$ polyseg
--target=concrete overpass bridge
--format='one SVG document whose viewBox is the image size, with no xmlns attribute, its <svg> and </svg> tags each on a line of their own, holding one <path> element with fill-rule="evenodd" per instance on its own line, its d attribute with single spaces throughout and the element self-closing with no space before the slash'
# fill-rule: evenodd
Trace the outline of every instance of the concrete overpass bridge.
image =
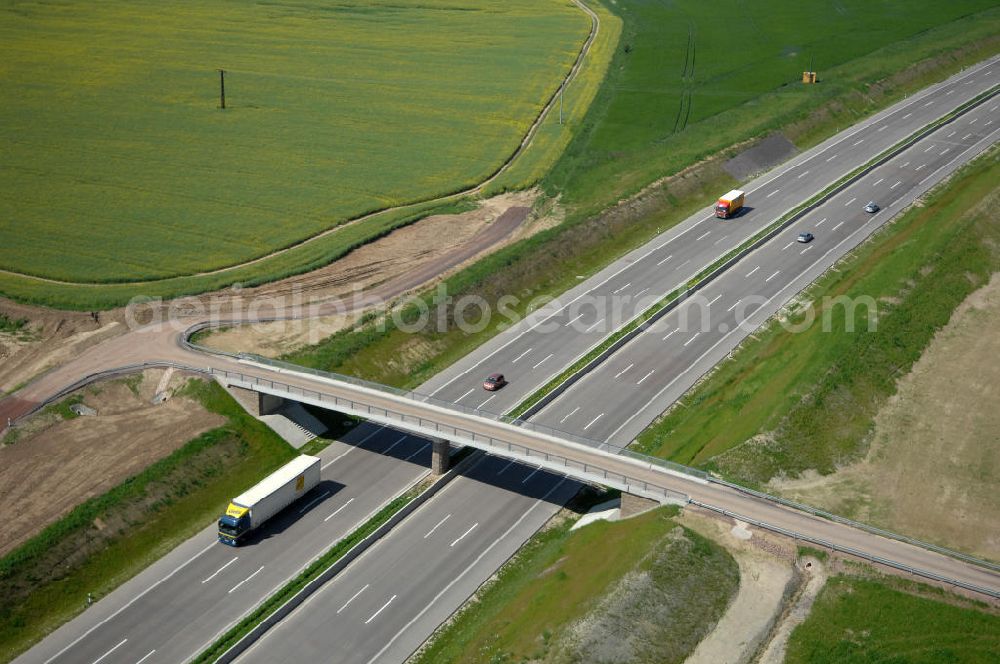
<svg viewBox="0 0 1000 664">
<path fill-rule="evenodd" d="M 434 472 L 445 471 L 450 444 L 468 446 L 587 482 L 620 489 L 626 499 L 696 505 L 810 543 L 830 548 L 868 561 L 1000 600 L 1000 565 L 882 530 L 720 480 L 705 473 L 595 441 L 584 440 L 526 422 L 503 417 L 415 393 L 265 359 L 246 356 L 214 359 L 227 360 L 202 369 L 225 386 L 252 394 L 259 414 L 278 408 L 283 400 L 296 401 L 347 414 L 430 439 L 434 448 Z"/>
</svg>

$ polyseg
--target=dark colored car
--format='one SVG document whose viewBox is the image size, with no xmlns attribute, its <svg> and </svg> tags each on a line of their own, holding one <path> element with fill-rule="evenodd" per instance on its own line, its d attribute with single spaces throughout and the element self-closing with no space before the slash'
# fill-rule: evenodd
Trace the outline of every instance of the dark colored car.
<svg viewBox="0 0 1000 664">
<path fill-rule="evenodd" d="M 495 373 L 488 376 L 485 380 L 483 384 L 484 389 L 488 391 L 494 391 L 499 389 L 506 385 L 507 383 L 503 374 Z"/>
<path fill-rule="evenodd" d="M 814 238 L 813 234 L 808 232 L 798 234 L 797 241 L 800 243 L 806 243 L 811 242 Z"/>
<path fill-rule="evenodd" d="M 864 208 L 865 212 L 873 214 L 879 211 L 880 209 L 879 205 L 875 201 L 870 201 Z"/>
</svg>

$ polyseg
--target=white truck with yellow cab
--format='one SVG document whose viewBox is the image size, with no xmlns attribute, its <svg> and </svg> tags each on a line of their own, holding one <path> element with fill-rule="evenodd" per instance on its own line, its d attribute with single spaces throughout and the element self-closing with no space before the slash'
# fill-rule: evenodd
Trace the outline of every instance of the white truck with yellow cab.
<svg viewBox="0 0 1000 664">
<path fill-rule="evenodd" d="M 225 514 L 218 520 L 218 537 L 220 542 L 232 546 L 238 546 L 245 540 L 246 536 L 320 483 L 320 458 L 304 455 L 293 460 L 230 502 Z"/>
</svg>

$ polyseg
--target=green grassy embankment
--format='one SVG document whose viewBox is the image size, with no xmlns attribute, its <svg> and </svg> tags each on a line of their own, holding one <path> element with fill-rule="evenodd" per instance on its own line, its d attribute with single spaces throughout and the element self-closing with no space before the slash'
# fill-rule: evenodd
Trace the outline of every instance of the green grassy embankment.
<svg viewBox="0 0 1000 664">
<path fill-rule="evenodd" d="M 783 0 L 764 0 L 750 4 L 737 0 L 719 2 L 634 0 L 613 5 L 625 21 L 621 46 L 611 67 L 619 74 L 604 87 L 592 107 L 586 127 L 566 151 L 545 182 L 548 191 L 562 194 L 563 202 L 578 213 L 590 214 L 641 189 L 653 180 L 674 173 L 742 141 L 775 130 L 789 129 L 789 137 L 800 147 L 809 146 L 884 104 L 886 96 L 893 99 L 935 79 L 934 67 L 914 67 L 912 63 L 940 57 L 950 49 L 977 51 L 977 41 L 991 44 L 982 57 L 1000 50 L 1000 11 L 992 1 L 946 2 L 894 0 L 874 4 L 866 0 L 800 3 Z M 812 86 L 801 85 L 800 78 L 811 62 L 821 82 Z M 897 82 L 874 83 L 908 69 L 912 72 Z M 736 30 L 720 29 L 720 17 Z"/>
<path fill-rule="evenodd" d="M 906 662 L 910 664 L 988 664 L 1000 660 L 1000 614 L 975 609 L 974 603 L 949 595 L 948 602 L 937 600 L 944 594 L 940 590 L 892 579 L 875 580 L 839 574 L 829 579 L 817 598 L 807 619 L 795 629 L 789 640 L 785 661 L 789 664 L 838 664 L 842 662 Z"/>
<path fill-rule="evenodd" d="M 8 65 L 0 74 L 9 102 L 0 109 L 0 141 L 6 148 L 0 183 L 0 214 L 4 219 L 0 290 L 12 297 L 77 308 L 108 307 L 138 293 L 166 296 L 207 290 L 231 283 L 274 278 L 333 260 L 348 248 L 421 211 L 419 207 L 368 220 L 318 243 L 222 276 L 185 277 L 259 258 L 370 212 L 428 200 L 469 188 L 493 174 L 512 154 L 576 58 L 590 30 L 591 19 L 575 5 L 555 0 L 485 3 L 480 0 L 438 0 L 384 4 L 345 2 L 333 7 L 309 0 L 265 5 L 123 2 L 1 7 L 0 54 Z M 568 139 L 569 128 L 546 126 L 527 164 L 504 176 L 508 186 L 528 184 L 548 169 Z M 582 115 L 608 62 L 604 59 L 566 96 L 570 112 Z M 169 280 L 126 288 L 53 287 L 17 274 L 85 284 Z M 226 69 L 227 110 L 219 110 L 219 67 Z"/>
<path fill-rule="evenodd" d="M 1000 268 L 1000 230 L 993 212 L 1000 203 L 1000 150 L 995 149 L 966 168 L 858 250 L 799 297 L 802 306 L 788 320 L 800 322 L 809 303 L 814 303 L 818 322 L 802 332 L 791 333 L 774 320 L 684 398 L 682 407 L 676 407 L 638 437 L 637 450 L 684 463 L 706 466 L 736 481 L 759 486 L 779 474 L 795 475 L 809 468 L 825 474 L 864 453 L 877 409 L 895 392 L 897 378 L 906 374 L 939 329 L 947 323 L 956 307 Z M 873 297 L 877 302 L 877 325 L 869 332 L 868 307 L 860 306 L 851 312 L 854 332 L 848 331 L 846 307 L 833 307 L 828 333 L 821 323 L 823 297 Z"/>
<path fill-rule="evenodd" d="M 486 257 L 446 281 L 447 292 L 456 299 L 464 295 L 481 296 L 496 310 L 501 296 L 514 294 L 519 302 L 508 310 L 523 316 L 534 300 L 555 297 L 624 253 L 686 218 L 734 181 L 721 170 L 722 159 L 711 160 L 670 179 L 642 199 L 636 210 L 621 209 L 599 214 L 590 214 L 635 187 L 622 188 L 609 170 L 614 163 L 624 170 L 645 162 L 639 159 L 603 161 L 588 151 L 598 149 L 597 137 L 627 124 L 634 134 L 626 143 L 641 151 L 662 145 L 649 123 L 663 102 L 663 95 L 638 96 L 629 94 L 634 85 L 651 77 L 664 63 L 646 52 L 660 47 L 660 30 L 673 29 L 661 24 L 674 16 L 641 3 L 622 11 L 625 25 L 609 74 L 584 122 L 545 186 L 571 202 L 565 222 Z M 701 123 L 722 122 L 740 130 L 721 132 L 728 144 L 741 142 L 768 128 L 782 128 L 808 145 L 918 88 L 994 53 L 1000 46 L 1000 8 L 923 31 L 913 38 L 897 41 L 825 71 L 823 85 L 805 91 L 787 86 L 761 90 L 749 103 L 739 96 L 731 97 L 732 108 L 689 125 L 669 140 L 689 142 L 686 148 L 663 152 L 685 154 L 687 161 L 670 162 L 621 181 L 641 183 L 684 167 L 705 153 Z M 317 344 L 286 356 L 290 361 L 399 386 L 415 387 L 499 332 L 507 320 L 496 316 L 478 332 L 467 334 L 456 328 L 453 311 L 443 312 L 448 329 L 408 333 L 370 318 Z M 875 49 L 887 39 L 900 39 L 900 32 L 868 34 L 869 47 Z M 779 59 L 769 65 L 785 73 L 799 65 Z M 587 178 L 591 166 L 605 174 L 599 185 Z M 761 124 L 764 111 L 777 113 L 765 126 Z M 592 199 L 574 192 L 574 186 L 600 197 Z M 430 305 L 430 321 L 439 320 L 439 309 Z M 710 81 L 703 84 L 706 93 L 712 89 Z"/>
<path fill-rule="evenodd" d="M 652 662 L 659 664 L 683 661 L 723 613 L 738 585 L 739 573 L 736 563 L 722 547 L 676 524 L 671 517 L 677 508 L 661 508 L 622 522 L 597 522 L 570 533 L 573 520 L 565 520 L 535 535 L 498 574 L 434 638 L 416 660 L 420 663 L 533 661 L 538 662 L 591 661 L 595 652 L 608 654 L 607 661 Z"/>
<path fill-rule="evenodd" d="M 223 511 L 228 500 L 298 453 L 252 416 L 248 415 L 217 384 L 191 381 L 184 392 L 199 401 L 209 410 L 227 417 L 228 424 L 205 433 L 108 492 L 87 501 L 0 560 L 0 661 L 8 661 L 84 609 L 87 593 L 99 599 L 213 521 Z"/>
</svg>

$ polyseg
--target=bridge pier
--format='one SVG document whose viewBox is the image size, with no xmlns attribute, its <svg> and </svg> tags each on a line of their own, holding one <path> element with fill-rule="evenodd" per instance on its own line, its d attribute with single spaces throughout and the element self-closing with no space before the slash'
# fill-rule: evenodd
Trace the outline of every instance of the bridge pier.
<svg viewBox="0 0 1000 664">
<path fill-rule="evenodd" d="M 442 475 L 448 471 L 450 458 L 450 445 L 448 441 L 443 439 L 432 439 L 432 453 L 431 470 L 433 475 Z"/>
<path fill-rule="evenodd" d="M 651 499 L 633 494 L 622 492 L 621 496 L 620 511 L 620 518 L 625 518 L 642 513 L 660 506 L 660 503 Z"/>
<path fill-rule="evenodd" d="M 281 397 L 234 386 L 227 386 L 227 389 L 230 393 L 251 415 L 258 416 L 272 414 L 278 412 L 284 404 L 285 400 Z"/>
</svg>

